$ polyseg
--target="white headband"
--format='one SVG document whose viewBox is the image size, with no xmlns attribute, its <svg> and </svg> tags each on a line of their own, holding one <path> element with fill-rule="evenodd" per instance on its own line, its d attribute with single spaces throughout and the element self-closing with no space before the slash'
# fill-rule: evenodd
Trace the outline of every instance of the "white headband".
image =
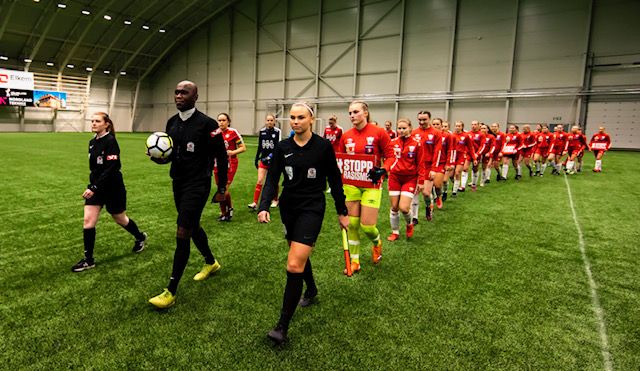
<svg viewBox="0 0 640 371">
<path fill-rule="evenodd" d="M 296 102 L 298 103 L 294 103 L 293 106 L 302 106 L 306 108 L 310 113 L 312 117 L 316 117 L 315 116 L 313 109 L 308 105 L 304 102 Z"/>
</svg>

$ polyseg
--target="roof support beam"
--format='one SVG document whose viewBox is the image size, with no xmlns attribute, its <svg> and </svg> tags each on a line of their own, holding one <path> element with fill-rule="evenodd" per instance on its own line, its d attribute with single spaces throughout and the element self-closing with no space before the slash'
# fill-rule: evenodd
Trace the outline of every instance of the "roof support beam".
<svg viewBox="0 0 640 371">
<path fill-rule="evenodd" d="M 1 12 L 6 14 L 4 14 L 4 19 L 1 25 L 0 26 L 0 40 L 2 40 L 3 35 L 8 23 L 14 8 L 14 7 L 17 2 L 16 0 L 12 0 L 14 1 L 10 1 L 10 4 L 8 9 L 6 13 L 3 11 Z"/>
</svg>

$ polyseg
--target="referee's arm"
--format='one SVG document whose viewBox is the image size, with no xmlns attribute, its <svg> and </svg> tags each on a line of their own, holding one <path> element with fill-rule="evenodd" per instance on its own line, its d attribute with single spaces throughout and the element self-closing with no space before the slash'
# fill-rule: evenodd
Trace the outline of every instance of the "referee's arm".
<svg viewBox="0 0 640 371">
<path fill-rule="evenodd" d="M 284 165 L 284 161 L 280 145 L 277 144 L 273 153 L 273 160 L 268 170 L 264 188 L 263 189 L 258 211 L 269 211 L 270 202 L 274 198 L 281 173 Z"/>
<path fill-rule="evenodd" d="M 327 167 L 326 171 L 328 184 L 331 190 L 331 194 L 334 200 L 336 210 L 339 215 L 347 215 L 348 213 L 346 205 L 346 198 L 344 193 L 341 174 L 337 164 L 335 153 L 333 147 L 329 141 L 326 141 L 324 156 L 322 157 L 328 159 L 324 162 Z"/>
</svg>

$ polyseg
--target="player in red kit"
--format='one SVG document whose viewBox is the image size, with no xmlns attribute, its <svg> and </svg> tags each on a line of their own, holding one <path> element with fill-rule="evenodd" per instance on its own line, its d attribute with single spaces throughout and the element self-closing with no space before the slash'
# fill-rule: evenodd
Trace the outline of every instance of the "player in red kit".
<svg viewBox="0 0 640 371">
<path fill-rule="evenodd" d="M 450 141 L 448 165 L 455 166 L 454 175 L 454 184 L 452 194 L 455 198 L 457 191 L 462 191 L 461 184 L 460 185 L 462 171 L 467 158 L 471 159 L 474 165 L 477 164 L 476 155 L 468 135 L 463 131 L 464 127 L 464 123 L 461 121 L 456 121 L 454 132 L 451 136 Z"/>
<path fill-rule="evenodd" d="M 502 162 L 502 150 L 504 143 L 506 135 L 505 133 L 500 131 L 500 127 L 499 124 L 495 122 L 491 124 L 491 130 L 495 138 L 495 148 L 492 159 L 493 165 L 497 173 L 496 178 L 497 181 L 506 180 L 501 175 L 501 171 L 500 167 Z M 489 180 L 487 178 L 487 183 Z"/>
<path fill-rule="evenodd" d="M 480 155 L 485 151 L 485 144 L 486 134 L 481 131 L 481 125 L 478 120 L 473 120 L 471 124 L 471 130 L 468 134 L 470 138 L 477 158 L 480 160 L 481 159 Z M 472 181 L 471 183 L 472 191 L 475 191 L 478 183 L 479 177 L 479 160 L 478 164 L 472 165 Z M 463 185 L 466 184 L 466 177 L 463 176 L 462 179 Z M 466 164 L 468 167 L 469 158 Z"/>
<path fill-rule="evenodd" d="M 392 232 L 387 239 L 393 242 L 399 238 L 400 220 L 400 214 L 401 212 L 406 225 L 406 237 L 410 239 L 413 235 L 414 229 L 410 212 L 411 203 L 418 188 L 419 173 L 424 155 L 420 140 L 411 134 L 411 123 L 409 119 L 402 118 L 398 120 L 397 125 L 399 136 L 391 140 L 388 145 L 393 152 L 394 156 L 385 159 L 384 168 L 388 170 L 389 177 L 388 182 L 388 186 L 390 201 L 390 221 Z"/>
<path fill-rule="evenodd" d="M 583 159 L 585 151 L 585 150 L 589 148 L 586 135 L 585 136 L 581 129 L 579 127 L 578 132 L 580 134 L 585 145 L 581 151 L 578 154 L 575 168 L 577 172 L 581 172 L 583 164 Z"/>
<path fill-rule="evenodd" d="M 220 113 L 217 118 L 227 152 L 229 164 L 228 163 L 227 183 L 224 201 L 220 202 L 221 215 L 217 220 L 225 222 L 231 221 L 233 214 L 233 209 L 230 192 L 230 187 L 238 167 L 238 160 L 237 155 L 246 151 L 246 147 L 240 134 L 236 129 L 230 127 L 231 119 L 227 113 Z M 216 183 L 218 178 L 217 163 L 214 167 L 214 172 Z"/>
<path fill-rule="evenodd" d="M 521 135 L 522 141 L 522 148 L 521 152 L 524 164 L 528 168 L 530 177 L 533 176 L 534 173 L 531 162 L 535 152 L 536 140 L 536 134 L 531 131 L 529 124 L 523 126 L 523 130 Z"/>
<path fill-rule="evenodd" d="M 602 168 L 602 158 L 607 150 L 608 151 L 611 145 L 611 140 L 609 134 L 605 133 L 605 128 L 601 126 L 598 132 L 593 135 L 589 143 L 589 149 L 594 153 L 595 159 L 595 165 L 593 171 L 596 172 L 601 172 Z"/>
<path fill-rule="evenodd" d="M 536 139 L 536 143 L 534 157 L 534 161 L 536 164 L 536 170 L 535 175 L 542 177 L 546 169 L 548 159 L 549 155 L 549 150 L 551 146 L 553 139 L 553 134 L 549 132 L 548 126 L 544 123 L 541 127 L 541 132 L 537 135 Z"/>
<path fill-rule="evenodd" d="M 385 123 L 384 124 L 386 133 L 389 135 L 390 139 L 394 139 L 394 138 L 398 137 L 398 133 L 394 130 L 393 129 L 393 125 L 391 121 L 385 121 Z"/>
<path fill-rule="evenodd" d="M 345 132 L 341 138 L 339 152 L 347 154 L 362 154 L 374 156 L 374 166 L 368 174 L 372 184 L 368 187 L 358 187 L 348 184 L 343 185 L 349 217 L 348 237 L 351 256 L 352 272 L 358 272 L 360 268 L 359 254 L 360 250 L 360 230 L 373 242 L 372 253 L 372 259 L 374 264 L 380 263 L 382 256 L 382 242 L 379 231 L 376 225 L 381 201 L 381 192 L 380 185 L 386 170 L 380 167 L 384 158 L 390 158 L 394 156 L 392 149 L 388 146 L 390 139 L 383 128 L 376 126 L 370 122 L 370 116 L 367 103 L 362 101 L 353 101 L 349 106 L 349 116 L 353 127 Z"/>
<path fill-rule="evenodd" d="M 450 140 L 450 133 L 443 130 L 443 121 L 439 118 L 434 118 L 432 121 L 432 127 L 440 132 L 440 155 L 437 163 L 434 162 L 435 166 L 435 173 L 433 182 L 437 197 L 436 200 L 436 205 L 438 209 L 441 209 L 445 200 L 446 191 L 446 187 L 444 187 L 447 159 L 448 147 Z"/>
<path fill-rule="evenodd" d="M 567 164 L 567 174 L 575 174 L 575 161 L 588 145 L 586 142 L 586 139 L 580 132 L 579 126 L 573 126 L 570 133 L 567 137 L 567 149 L 568 153 Z"/>
<path fill-rule="evenodd" d="M 501 152 L 502 152 L 502 169 L 501 178 L 506 179 L 508 173 L 509 165 L 509 160 L 511 160 L 514 167 L 517 171 L 519 164 L 519 152 L 522 147 L 522 138 L 518 132 L 515 125 L 511 124 L 509 127 L 509 133 L 505 137 Z M 516 174 L 515 179 L 518 180 L 521 178 L 521 174 Z"/>
<path fill-rule="evenodd" d="M 420 142 L 423 148 L 424 156 L 422 160 L 421 169 L 422 174 L 419 180 L 418 188 L 421 192 L 424 199 L 426 209 L 425 214 L 427 221 L 432 221 L 434 198 L 438 200 L 442 191 L 437 186 L 433 195 L 435 175 L 438 170 L 438 165 L 441 159 L 447 156 L 442 154 L 441 147 L 441 131 L 433 127 L 430 121 L 430 112 L 426 111 L 420 111 L 417 115 L 420 127 L 412 132 L 413 137 Z M 440 201 L 439 207 L 442 206 Z"/>
<path fill-rule="evenodd" d="M 562 124 L 559 124 L 554 127 L 554 133 L 552 143 L 549 152 L 548 160 L 549 160 L 554 168 L 552 172 L 553 175 L 560 175 L 561 165 L 562 161 L 562 157 L 567 153 L 568 144 L 567 137 L 567 133 L 564 132 Z"/>
<path fill-rule="evenodd" d="M 328 140 L 329 140 L 332 145 L 334 149 L 334 152 L 339 152 L 340 140 L 343 134 L 343 128 L 337 124 L 337 118 L 335 115 L 331 115 L 328 120 L 329 124 L 325 128 L 323 137 Z"/>
<path fill-rule="evenodd" d="M 495 143 L 496 143 L 495 135 L 491 133 L 488 126 L 484 124 L 481 124 L 481 131 L 485 136 L 484 142 L 479 152 L 479 156 L 478 158 L 479 162 L 482 162 L 482 176 L 480 184 L 481 187 L 484 187 L 485 183 L 490 179 L 493 162 L 494 151 L 496 151 Z"/>
</svg>

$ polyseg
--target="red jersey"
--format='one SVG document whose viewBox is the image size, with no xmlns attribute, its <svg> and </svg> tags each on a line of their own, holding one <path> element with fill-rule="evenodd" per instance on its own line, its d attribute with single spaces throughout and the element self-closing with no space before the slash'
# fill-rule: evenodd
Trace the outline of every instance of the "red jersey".
<svg viewBox="0 0 640 371">
<path fill-rule="evenodd" d="M 343 128 L 336 124 L 335 128 L 328 126 L 325 128 L 323 137 L 331 142 L 332 146 L 333 146 L 334 152 L 338 152 L 341 138 L 343 133 Z"/>
<path fill-rule="evenodd" d="M 227 150 L 235 150 L 243 143 L 243 139 L 240 133 L 234 128 L 229 128 L 225 129 L 227 130 L 222 131 L 224 143 Z M 230 155 L 228 159 L 237 159 L 237 155 Z"/>
<path fill-rule="evenodd" d="M 460 156 L 461 154 L 465 154 L 469 157 L 476 161 L 476 155 L 473 146 L 469 137 L 466 133 L 452 133 L 450 139 L 449 153 L 454 152 L 458 154 L 452 157 Z"/>
<path fill-rule="evenodd" d="M 534 132 L 530 132 L 528 133 L 522 133 L 521 135 L 522 141 L 522 145 L 525 150 L 528 149 L 533 149 L 537 142 L 537 136 Z"/>
<path fill-rule="evenodd" d="M 421 161 L 424 156 L 423 149 L 419 140 L 417 140 L 413 135 L 408 137 L 397 137 L 389 142 L 388 146 L 393 154 L 393 156 L 385 159 L 384 166 L 391 174 L 403 176 L 413 176 L 418 177 L 421 167 Z"/>
<path fill-rule="evenodd" d="M 610 136 L 606 133 L 601 134 L 599 133 L 595 133 L 592 137 L 589 143 L 589 147 L 591 151 L 595 150 L 599 151 L 601 150 L 608 151 L 611 145 L 611 141 Z"/>
<path fill-rule="evenodd" d="M 563 132 L 558 132 L 553 134 L 553 138 L 551 147 L 550 148 L 550 152 L 563 153 L 567 151 L 568 143 L 567 137 L 568 137 L 567 133 Z"/>
<path fill-rule="evenodd" d="M 484 151 L 483 144 L 484 146 L 485 142 L 486 135 L 482 133 L 482 132 L 478 130 L 477 132 L 471 131 L 467 133 L 469 136 L 472 142 L 474 150 L 477 156 L 478 155 Z"/>
<path fill-rule="evenodd" d="M 398 135 L 395 130 L 389 129 L 391 130 L 385 130 L 388 135 L 389 135 L 390 139 L 394 139 L 399 136 Z"/>
<path fill-rule="evenodd" d="M 432 127 L 424 129 L 420 127 L 412 131 L 412 136 L 420 143 L 424 149 L 424 153 L 423 162 L 427 168 L 429 168 L 438 164 L 443 156 L 442 151 L 442 132 Z"/>
<path fill-rule="evenodd" d="M 537 148 L 545 149 L 550 147 L 553 140 L 553 134 L 549 132 L 545 133 L 539 133 L 536 138 L 536 144 Z"/>
<path fill-rule="evenodd" d="M 441 153 L 440 160 L 437 166 L 442 166 L 446 164 L 451 140 L 451 133 L 447 131 L 440 131 L 441 137 Z"/>
<path fill-rule="evenodd" d="M 376 126 L 368 122 L 360 131 L 354 127 L 346 131 L 340 139 L 340 144 L 337 152 L 341 152 L 349 154 L 367 154 L 376 156 L 374 162 L 375 166 L 381 166 L 383 158 L 388 158 L 395 157 L 391 146 L 389 147 L 390 138 L 386 133 L 385 129 Z"/>
<path fill-rule="evenodd" d="M 506 134 L 502 132 L 499 131 L 498 133 L 495 133 L 495 144 L 496 150 L 498 153 L 501 152 L 505 139 Z"/>
<path fill-rule="evenodd" d="M 579 151 L 583 149 L 588 146 L 586 142 L 586 138 L 581 134 L 578 133 L 574 134 L 572 133 L 567 136 L 567 148 L 573 151 Z"/>
<path fill-rule="evenodd" d="M 502 148 L 501 153 L 508 155 L 513 155 L 517 153 L 522 147 L 522 137 L 518 132 L 513 134 L 506 134 Z"/>
<path fill-rule="evenodd" d="M 478 156 L 483 155 L 492 156 L 495 150 L 495 146 L 496 140 L 494 136 L 490 134 L 486 135 L 485 135 L 483 143 L 481 147 L 478 151 Z"/>
</svg>

